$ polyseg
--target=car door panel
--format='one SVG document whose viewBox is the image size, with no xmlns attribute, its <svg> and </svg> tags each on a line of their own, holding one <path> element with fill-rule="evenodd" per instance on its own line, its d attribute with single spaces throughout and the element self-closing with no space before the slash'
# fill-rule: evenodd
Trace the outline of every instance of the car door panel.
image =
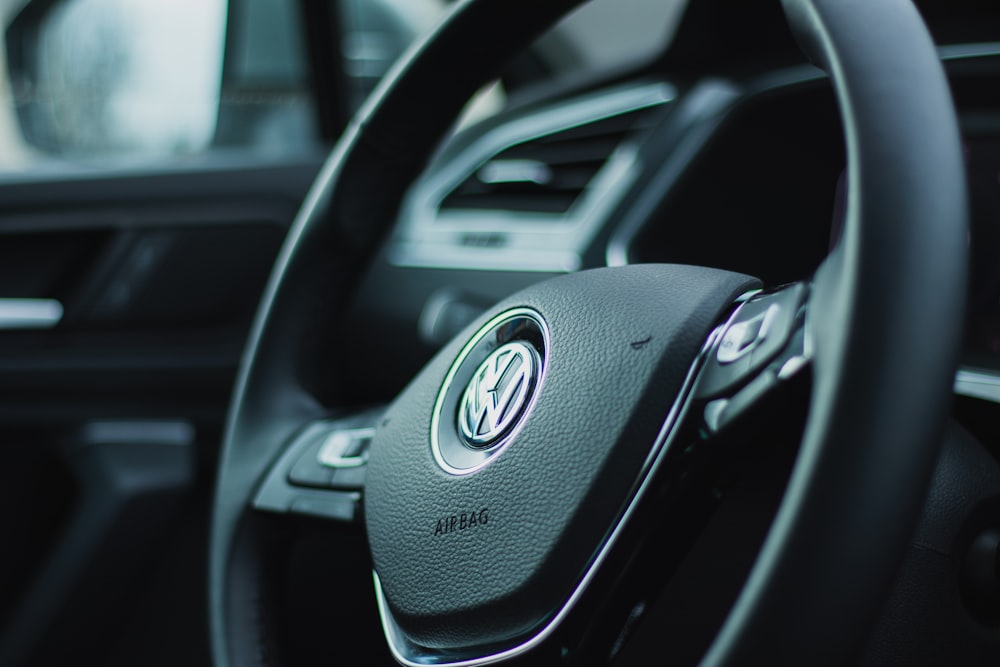
<svg viewBox="0 0 1000 667">
<path fill-rule="evenodd" d="M 207 508 L 218 438 L 245 336 L 275 256 L 321 160 L 303 159 L 292 163 L 97 177 L 51 178 L 0 184 L 0 300 L 42 300 L 61 304 L 62 314 L 43 328 L 30 325 L 0 329 L 0 440 L 5 462 L 0 468 L 0 521 L 10 547 L 0 554 L 0 664 L 61 664 L 80 654 L 126 665 L 140 656 L 145 665 L 165 661 L 199 664 L 207 659 L 205 624 L 200 617 Z M 188 637 L 185 646 L 161 650 L 172 632 Z M 133 632 L 119 631 L 128 622 Z"/>
</svg>

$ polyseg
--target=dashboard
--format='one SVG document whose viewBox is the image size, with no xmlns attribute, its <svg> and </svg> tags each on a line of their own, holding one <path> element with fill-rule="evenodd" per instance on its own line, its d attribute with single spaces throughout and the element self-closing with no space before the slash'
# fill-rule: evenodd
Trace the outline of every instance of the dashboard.
<svg viewBox="0 0 1000 667">
<path fill-rule="evenodd" d="M 496 300 L 531 283 L 566 271 L 643 262 L 667 262 L 712 266 L 759 276 L 766 285 L 778 285 L 811 275 L 835 242 L 848 191 L 844 175 L 845 155 L 836 104 L 825 76 L 812 66 L 800 65 L 746 77 L 708 78 L 681 85 L 649 77 L 608 83 L 537 103 L 528 102 L 456 133 L 446 142 L 404 202 L 397 227 L 365 281 L 352 326 L 366 332 L 359 344 L 383 356 L 390 350 L 389 377 L 356 387 L 360 396 L 376 400 L 387 380 L 398 389 L 435 349 Z M 994 82 L 1000 73 L 1000 43 L 943 48 L 966 142 L 972 208 L 970 242 L 972 268 L 962 369 L 956 381 L 956 393 L 1000 403 L 1000 92 Z M 396 294 L 395 300 L 371 299 L 374 294 Z M 358 367 L 351 377 L 366 377 Z"/>
</svg>

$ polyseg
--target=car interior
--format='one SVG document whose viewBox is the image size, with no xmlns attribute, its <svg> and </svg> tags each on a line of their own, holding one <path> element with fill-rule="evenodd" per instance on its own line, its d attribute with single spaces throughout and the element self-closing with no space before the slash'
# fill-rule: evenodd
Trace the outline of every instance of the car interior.
<svg viewBox="0 0 1000 667">
<path fill-rule="evenodd" d="M 309 665 L 706 665 L 1000 665 L 1000 4 L 952 0 L 0 0 L 0 447 L 0 667 L 60 665 L 266 667 Z"/>
</svg>

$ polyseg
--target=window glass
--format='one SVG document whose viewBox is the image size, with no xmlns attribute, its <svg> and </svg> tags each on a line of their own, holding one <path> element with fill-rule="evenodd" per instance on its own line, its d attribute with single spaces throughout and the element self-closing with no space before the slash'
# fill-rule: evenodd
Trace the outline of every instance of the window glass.
<svg viewBox="0 0 1000 667">
<path fill-rule="evenodd" d="M 42 24 L 37 47 L 39 87 L 33 91 L 36 98 L 35 113 L 51 116 L 35 124 L 41 134 L 36 138 L 42 146 L 66 155 L 102 153 L 186 153 L 203 149 L 211 141 L 216 125 L 225 22 L 224 0 L 118 0 L 77 0 L 56 6 Z"/>
<path fill-rule="evenodd" d="M 183 162 L 209 153 L 237 149 L 271 156 L 317 151 L 319 141 L 301 26 L 300 3 L 285 0 L 0 0 L 0 18 L 4 23 L 6 65 L 0 73 L 0 121 L 0 170 L 43 170 Z"/>
<path fill-rule="evenodd" d="M 303 24 L 303 3 L 298 0 L 0 0 L 0 168 L 0 172 L 75 169 L 185 163 L 211 155 L 250 154 L 264 159 L 317 154 L 323 150 Z M 685 4 L 683 0 L 592 0 L 535 44 L 521 71 L 487 88 L 469 107 L 466 122 L 495 113 L 504 106 L 505 92 L 551 78 L 603 70 L 653 55 L 665 46 Z M 353 113 L 409 43 L 432 27 L 450 4 L 448 0 L 332 0 L 341 30 L 342 105 Z"/>
<path fill-rule="evenodd" d="M 226 14 L 225 0 L 70 0 L 49 4 L 8 0 L 4 18 L 11 23 L 5 31 L 9 61 L 0 84 L 0 90 L 12 104 L 3 105 L 2 143 L 13 148 L 0 160 L 7 169 L 55 160 L 72 164 L 96 158 L 184 155 L 202 150 L 211 142 L 216 127 Z"/>
</svg>

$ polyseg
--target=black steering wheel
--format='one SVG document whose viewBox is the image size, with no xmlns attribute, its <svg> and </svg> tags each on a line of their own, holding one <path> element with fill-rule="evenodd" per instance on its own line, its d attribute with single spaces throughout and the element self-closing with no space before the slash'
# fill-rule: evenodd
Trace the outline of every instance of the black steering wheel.
<svg viewBox="0 0 1000 667">
<path fill-rule="evenodd" d="M 442 349 L 387 409 L 341 418 L 319 400 L 320 388 L 338 382 L 327 355 L 330 345 L 350 350 L 350 335 L 335 326 L 360 275 L 393 222 L 401 198 L 474 90 L 496 76 L 506 61 L 575 5 L 578 0 L 458 0 L 445 20 L 390 73 L 347 130 L 311 190 L 274 269 L 246 350 L 228 422 L 215 499 L 210 554 L 210 613 L 214 661 L 219 667 L 273 664 L 275 623 L 264 589 L 269 526 L 259 519 L 264 511 L 308 514 L 364 524 L 372 555 L 374 591 L 390 651 L 401 664 L 479 665 L 508 660 L 541 663 L 608 663 L 636 613 L 637 561 L 683 551 L 691 535 L 689 504 L 703 484 L 719 436 L 792 378 L 807 378 L 812 393 L 802 442 L 780 506 L 741 593 L 702 660 L 702 665 L 845 664 L 856 654 L 886 594 L 917 517 L 946 420 L 960 341 L 966 269 L 966 200 L 959 133 L 947 83 L 926 28 L 909 0 L 784 0 L 787 20 L 804 51 L 829 73 L 839 102 L 848 154 L 848 214 L 840 242 L 815 275 L 796 285 L 762 288 L 752 277 L 696 266 L 650 265 L 586 271 L 543 282 L 498 304 Z"/>
</svg>

